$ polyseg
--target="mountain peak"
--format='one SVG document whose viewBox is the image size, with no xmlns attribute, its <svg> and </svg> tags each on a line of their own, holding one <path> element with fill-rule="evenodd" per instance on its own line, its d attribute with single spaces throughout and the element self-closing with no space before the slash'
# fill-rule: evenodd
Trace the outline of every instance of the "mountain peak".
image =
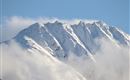
<svg viewBox="0 0 130 80">
<path fill-rule="evenodd" d="M 34 25 L 32 26 L 40 26 L 40 23 L 37 22 L 33 24 L 30 26 Z"/>
<path fill-rule="evenodd" d="M 63 23 L 57 20 L 53 23 L 57 24 L 61 24 Z"/>
<path fill-rule="evenodd" d="M 85 22 L 81 21 L 80 20 L 78 25 L 85 26 Z"/>
<path fill-rule="evenodd" d="M 37 22 L 33 24 L 28 27 L 39 27 L 43 26 L 43 24 L 39 22 Z"/>
</svg>

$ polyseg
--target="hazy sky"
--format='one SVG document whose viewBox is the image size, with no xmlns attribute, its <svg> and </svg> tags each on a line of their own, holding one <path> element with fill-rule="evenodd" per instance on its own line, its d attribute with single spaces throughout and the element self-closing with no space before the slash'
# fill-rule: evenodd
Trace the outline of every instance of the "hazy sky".
<svg viewBox="0 0 130 80">
<path fill-rule="evenodd" d="M 4 17 L 16 16 L 20 16 L 33 18 L 42 17 L 54 17 L 62 19 L 73 19 L 77 18 L 84 19 L 96 19 L 105 21 L 107 24 L 115 26 L 121 26 L 118 28 L 120 28 L 124 31 L 128 33 L 130 33 L 129 30 L 129 0 L 2 0 L 2 12 Z"/>
</svg>

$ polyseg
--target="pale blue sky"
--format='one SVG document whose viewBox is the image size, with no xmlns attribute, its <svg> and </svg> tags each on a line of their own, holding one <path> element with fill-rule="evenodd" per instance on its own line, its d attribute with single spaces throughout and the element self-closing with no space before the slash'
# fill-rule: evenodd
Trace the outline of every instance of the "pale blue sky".
<svg viewBox="0 0 130 80">
<path fill-rule="evenodd" d="M 84 19 L 96 19 L 105 21 L 107 24 L 115 26 L 120 26 L 120 28 L 124 31 L 128 33 L 130 33 L 129 30 L 129 0 L 2 0 L 3 7 L 2 12 L 3 12 L 3 16 L 9 17 L 12 16 L 20 16 L 33 18 L 42 17 L 56 17 L 60 19 L 73 19 L 77 18 Z"/>
</svg>

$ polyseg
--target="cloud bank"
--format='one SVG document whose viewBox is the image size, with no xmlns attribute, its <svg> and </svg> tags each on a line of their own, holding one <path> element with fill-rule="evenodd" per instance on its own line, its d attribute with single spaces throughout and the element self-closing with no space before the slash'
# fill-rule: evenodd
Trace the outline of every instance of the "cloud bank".
<svg viewBox="0 0 130 80">
<path fill-rule="evenodd" d="M 2 37 L 1 41 L 9 40 L 10 39 L 16 35 L 19 31 L 25 28 L 35 22 L 34 20 L 27 18 L 20 17 L 14 16 L 12 17 L 8 17 L 7 19 L 7 17 L 3 19 L 2 24 L 0 25 L 2 25 L 0 29 L 1 29 L 2 32 L 0 33 L 1 39 Z"/>
<path fill-rule="evenodd" d="M 1 62 L 2 71 L 0 71 L 1 72 L 0 75 L 3 80 L 129 80 L 129 66 L 130 62 L 129 57 L 129 48 L 122 46 L 123 47 L 118 47 L 112 43 L 105 39 L 99 39 L 99 43 L 97 44 L 101 44 L 101 47 L 100 48 L 94 56 L 96 63 L 95 63 L 91 60 L 85 56 L 79 57 L 76 56 L 72 54 L 73 55 L 70 55 L 68 59 L 65 63 L 65 65 L 62 61 L 59 65 L 59 63 L 55 63 L 55 61 L 51 60 L 47 57 L 42 55 L 38 52 L 30 53 L 25 50 L 22 49 L 16 42 L 12 42 L 8 45 L 4 44 L 1 44 L 2 48 L 1 50 L 2 54 L 0 57 L 2 58 L 2 64 Z"/>
</svg>

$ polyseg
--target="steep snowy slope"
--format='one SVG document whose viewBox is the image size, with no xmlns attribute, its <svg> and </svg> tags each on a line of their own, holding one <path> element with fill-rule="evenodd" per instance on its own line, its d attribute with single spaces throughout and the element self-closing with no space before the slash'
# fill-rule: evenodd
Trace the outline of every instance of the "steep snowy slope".
<svg viewBox="0 0 130 80">
<path fill-rule="evenodd" d="M 29 44 L 27 44 L 31 46 L 30 50 L 29 48 L 28 51 L 32 53 L 37 55 L 39 52 L 39 54 L 42 58 L 43 59 L 45 60 L 43 61 L 42 61 L 44 65 L 49 67 L 51 70 L 49 70 L 57 74 L 57 76 L 54 76 L 54 80 L 88 80 L 86 78 L 81 75 L 81 74 L 74 69 L 72 67 L 68 66 L 57 59 L 51 55 L 48 51 L 43 48 L 30 38 L 29 37 L 25 37 L 25 38 Z M 60 67 L 64 67 L 66 71 L 64 71 L 64 69 Z M 43 79 L 42 77 L 41 80 Z"/>
<path fill-rule="evenodd" d="M 37 43 L 44 48 L 52 53 L 52 55 L 58 58 L 59 59 L 67 59 L 67 57 L 71 54 L 69 53 L 73 53 L 78 56 L 87 55 L 95 62 L 95 61 L 92 55 L 95 54 L 96 50 L 98 50 L 98 49 L 100 45 L 96 43 L 95 42 L 96 39 L 100 38 L 104 38 L 110 40 L 114 45 L 118 45 L 130 46 L 130 41 L 129 36 L 121 31 L 114 27 L 111 27 L 105 24 L 104 22 L 100 21 L 94 21 L 90 23 L 89 22 L 81 21 L 77 24 L 69 24 L 58 21 L 56 21 L 52 23 L 49 22 L 45 24 L 36 23 L 23 30 L 15 37 L 14 38 L 17 42 L 21 44 L 24 48 L 29 48 L 32 46 L 29 46 L 27 41 L 25 40 L 24 36 L 26 36 L 32 38 Z"/>
</svg>

